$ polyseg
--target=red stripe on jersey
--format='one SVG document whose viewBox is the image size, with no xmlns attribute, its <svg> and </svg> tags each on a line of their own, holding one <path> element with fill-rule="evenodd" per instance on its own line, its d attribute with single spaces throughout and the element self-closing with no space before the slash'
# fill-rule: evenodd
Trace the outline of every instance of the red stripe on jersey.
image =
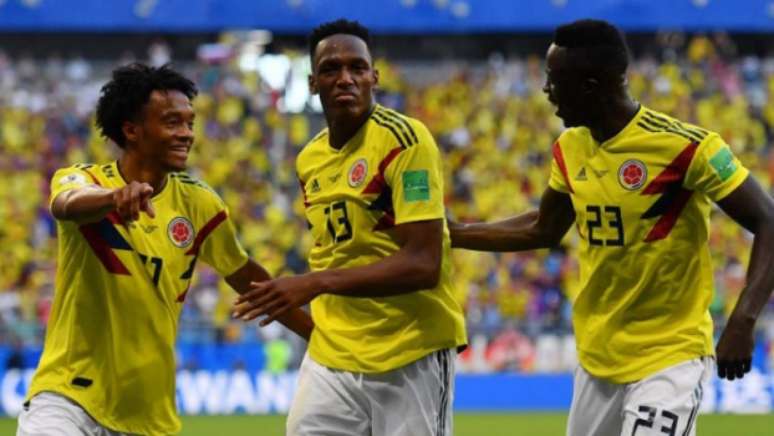
<svg viewBox="0 0 774 436">
<path fill-rule="evenodd" d="M 384 177 L 384 173 L 387 167 L 404 149 L 403 147 L 396 147 L 389 151 L 387 155 L 378 166 L 378 173 L 373 178 L 362 192 L 364 194 L 380 194 L 386 185 L 386 181 Z"/>
<path fill-rule="evenodd" d="M 101 186 L 101 185 L 98 180 L 91 172 L 86 169 L 82 169 L 82 171 L 86 172 L 91 178 L 96 185 Z"/>
<path fill-rule="evenodd" d="M 683 188 L 681 189 L 672 203 L 651 230 L 645 239 L 645 242 L 652 242 L 666 238 L 674 227 L 682 211 L 685 207 L 690 199 L 692 192 Z"/>
<path fill-rule="evenodd" d="M 107 218 L 112 224 L 117 225 L 125 225 L 125 224 L 119 214 L 115 211 L 110 211 L 106 216 Z"/>
<path fill-rule="evenodd" d="M 684 178 L 697 149 L 699 144 L 696 142 L 692 142 L 643 190 L 642 195 L 650 195 L 664 193 L 671 184 L 678 183 L 682 184 Z"/>
<path fill-rule="evenodd" d="M 305 182 L 299 178 L 298 180 L 300 185 L 303 197 L 303 203 L 304 207 L 309 207 L 310 203 L 308 201 L 307 195 L 305 187 Z"/>
<path fill-rule="evenodd" d="M 80 226 L 79 229 L 100 261 L 110 273 L 122 275 L 131 275 L 128 270 L 113 251 L 109 245 L 102 237 L 94 224 Z"/>
<path fill-rule="evenodd" d="M 650 242 L 665 239 L 673 229 L 681 213 L 691 198 L 692 192 L 682 187 L 686 174 L 699 145 L 699 142 L 691 142 L 642 192 L 642 195 L 648 195 L 663 194 L 642 217 L 646 219 L 661 215 L 659 219 L 646 237 L 644 242 Z"/>
<path fill-rule="evenodd" d="M 183 303 L 184 302 L 188 292 L 190 288 L 190 284 L 189 283 L 189 287 L 184 291 L 180 294 L 177 296 L 176 301 L 177 302 Z"/>
<path fill-rule="evenodd" d="M 559 142 L 557 140 L 552 147 L 552 152 L 553 156 L 563 175 L 570 193 L 574 192 L 569 179 L 566 165 Z"/>
<path fill-rule="evenodd" d="M 374 227 L 372 231 L 381 231 L 390 229 L 395 227 L 395 221 L 394 216 L 386 212 L 380 219 Z"/>
<path fill-rule="evenodd" d="M 226 220 L 227 216 L 226 211 L 222 211 L 215 215 L 212 219 L 206 223 L 198 233 L 196 237 L 192 247 L 184 254 L 188 255 L 198 255 L 201 246 L 207 236 L 221 223 Z"/>
</svg>

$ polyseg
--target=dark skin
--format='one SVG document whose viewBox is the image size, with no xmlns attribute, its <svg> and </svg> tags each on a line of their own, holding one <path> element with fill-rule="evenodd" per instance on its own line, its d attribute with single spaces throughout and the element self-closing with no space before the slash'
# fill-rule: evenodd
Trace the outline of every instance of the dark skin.
<svg viewBox="0 0 774 436">
<path fill-rule="evenodd" d="M 749 176 L 738 188 L 717 203 L 726 214 L 755 235 L 747 277 L 747 283 L 716 346 L 718 376 L 730 380 L 741 378 L 750 371 L 754 342 L 754 326 L 774 287 L 774 202 L 753 177 Z M 627 125 L 636 113 L 638 106 L 628 95 L 624 79 L 590 77 L 574 68 L 565 48 L 552 45 L 547 54 L 547 82 L 544 89 L 550 101 L 558 107 L 557 115 L 562 119 L 567 127 L 584 126 L 589 128 L 593 137 L 600 143 L 611 138 Z M 449 224 L 453 247 L 485 251 L 520 251 L 557 246 L 576 219 L 570 196 L 556 191 L 548 187 L 543 195 L 538 209 L 495 223 Z M 600 109 L 589 111 L 587 107 L 595 107 Z"/>
<path fill-rule="evenodd" d="M 306 304 L 323 293 L 367 298 L 382 297 L 414 292 L 435 287 L 440 275 L 442 252 L 443 220 L 430 220 L 397 225 L 393 231 L 400 248 L 397 252 L 373 264 L 357 267 L 319 271 L 292 277 L 286 277 L 253 284 L 251 291 L 239 297 L 234 308 L 234 316 L 248 320 L 265 315 L 260 325 L 266 325 L 290 311 Z M 340 150 L 355 135 L 368 119 L 374 106 L 373 91 L 378 82 L 378 72 L 373 69 L 370 53 L 364 41 L 352 35 L 337 34 L 324 39 L 317 45 L 313 61 L 313 71 L 309 78 L 310 90 L 314 93 L 319 93 L 329 130 L 330 145 Z"/>
<path fill-rule="evenodd" d="M 187 157 L 194 141 L 193 130 L 194 114 L 191 102 L 185 94 L 175 90 L 163 91 L 155 90 L 151 94 L 139 120 L 124 122 L 122 129 L 126 139 L 118 164 L 119 171 L 126 182 L 124 187 L 112 189 L 91 185 L 67 191 L 58 196 L 52 204 L 51 212 L 57 219 L 86 223 L 99 221 L 114 209 L 125 222 L 137 220 L 141 212 L 154 219 L 155 213 L 152 203 L 153 194 L 161 191 L 167 182 L 167 175 L 171 172 L 185 170 Z M 269 273 L 250 259 L 244 266 L 224 279 L 239 293 L 248 292 L 251 283 L 270 279 Z M 305 312 L 297 309 L 286 313 L 278 320 L 304 338 L 309 339 L 313 326 L 311 319 Z"/>
</svg>

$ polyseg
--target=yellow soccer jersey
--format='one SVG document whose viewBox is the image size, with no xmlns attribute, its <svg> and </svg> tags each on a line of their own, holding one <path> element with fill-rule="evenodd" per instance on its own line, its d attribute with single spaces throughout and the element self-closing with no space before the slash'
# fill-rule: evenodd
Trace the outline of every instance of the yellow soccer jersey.
<svg viewBox="0 0 774 436">
<path fill-rule="evenodd" d="M 377 105 L 369 119 L 352 139 L 338 151 L 329 145 L 327 131 L 321 132 L 302 150 L 297 159 L 297 170 L 305 197 L 305 213 L 315 241 L 308 257 L 312 271 L 360 266 L 374 263 L 398 251 L 399 245 L 392 229 L 398 224 L 426 220 L 444 219 L 443 182 L 440 153 L 431 135 L 421 122 Z M 389 297 L 363 298 L 325 294 L 311 301 L 311 310 L 315 325 L 309 345 L 309 353 L 314 360 L 328 367 L 355 372 L 374 373 L 390 371 L 419 359 L 435 350 L 460 346 L 466 343 L 463 313 L 453 296 L 451 280 L 450 238 L 447 227 L 444 223 L 442 270 L 436 288 Z"/>
<path fill-rule="evenodd" d="M 228 276 L 247 263 L 247 255 L 237 240 L 234 227 L 220 198 L 205 185 L 183 173 L 169 174 L 165 187 L 151 199 L 157 216 L 152 219 L 142 212 L 137 222 L 123 223 L 114 211 L 99 222 L 82 225 L 69 221 L 57 221 L 59 251 L 55 294 L 42 356 L 32 381 L 28 398 L 43 390 L 57 392 L 77 402 L 102 425 L 121 432 L 149 435 L 166 435 L 180 432 L 175 403 L 175 363 L 174 348 L 178 319 L 196 261 L 201 260 L 212 266 L 222 275 Z M 111 188 L 123 187 L 125 183 L 115 162 L 100 166 L 82 164 L 56 171 L 51 183 L 51 201 L 64 191 L 90 184 Z"/>
<path fill-rule="evenodd" d="M 713 354 L 713 325 L 708 309 L 713 293 L 713 272 L 708 244 L 711 202 L 724 198 L 744 181 L 748 173 L 717 134 L 676 120 L 642 106 L 632 121 L 614 137 L 600 144 L 595 141 L 586 127 L 566 130 L 554 145 L 550 188 L 570 195 L 576 215 L 576 223 L 580 238 L 580 291 L 573 304 L 573 319 L 580 363 L 592 375 L 618 383 L 626 383 L 641 379 L 662 369 L 693 358 Z"/>
</svg>

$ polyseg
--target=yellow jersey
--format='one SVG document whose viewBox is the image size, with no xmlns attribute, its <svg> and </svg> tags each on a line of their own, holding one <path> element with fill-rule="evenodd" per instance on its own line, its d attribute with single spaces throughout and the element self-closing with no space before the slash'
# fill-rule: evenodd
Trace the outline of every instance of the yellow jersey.
<svg viewBox="0 0 774 436">
<path fill-rule="evenodd" d="M 400 247 L 393 230 L 396 225 L 425 220 L 444 220 L 441 275 L 436 288 L 387 297 L 367 298 L 324 294 L 311 301 L 311 312 L 315 325 L 308 348 L 311 358 L 327 367 L 354 372 L 375 373 L 390 371 L 417 360 L 438 349 L 458 347 L 466 343 L 463 311 L 453 296 L 451 280 L 450 236 L 445 222 L 443 178 L 440 153 L 430 133 L 422 123 L 377 105 L 368 120 L 342 148 L 337 150 L 329 145 L 327 130 L 322 130 L 298 155 L 296 164 L 304 197 L 305 213 L 314 241 L 308 259 L 312 271 L 369 265 L 397 252 Z"/>
<path fill-rule="evenodd" d="M 54 301 L 47 329 L 43 352 L 28 393 L 28 399 L 42 391 L 56 392 L 75 401 L 103 426 L 121 432 L 148 435 L 166 435 L 179 432 L 181 427 L 175 404 L 175 362 L 174 347 L 178 320 L 196 261 L 201 260 L 212 266 L 223 276 L 230 275 L 247 262 L 247 255 L 237 240 L 235 230 L 224 203 L 209 187 L 184 173 L 169 174 L 165 186 L 151 198 L 157 217 L 151 218 L 142 212 L 138 221 L 124 223 L 114 211 L 98 222 L 81 225 L 71 221 L 57 221 L 58 241 L 58 263 Z M 103 165 L 81 164 L 58 170 L 51 180 L 51 202 L 63 192 L 90 184 L 112 189 L 126 185 L 114 162 Z"/>
<path fill-rule="evenodd" d="M 586 127 L 567 129 L 554 145 L 550 188 L 569 194 L 574 208 L 580 240 L 579 247 L 581 289 L 573 304 L 573 321 L 580 363 L 591 375 L 617 383 L 626 383 L 642 379 L 662 369 L 696 357 L 713 355 L 713 325 L 708 309 L 714 291 L 712 266 L 708 243 L 711 203 L 722 199 L 740 185 L 749 174 L 719 135 L 641 106 L 635 117 L 617 135 L 602 143 L 596 142 Z"/>
</svg>

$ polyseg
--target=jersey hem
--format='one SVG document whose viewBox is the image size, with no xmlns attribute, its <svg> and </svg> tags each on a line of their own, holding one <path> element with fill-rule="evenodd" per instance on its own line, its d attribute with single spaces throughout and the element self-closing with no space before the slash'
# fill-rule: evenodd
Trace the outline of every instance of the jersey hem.
<svg viewBox="0 0 774 436">
<path fill-rule="evenodd" d="M 369 368 L 357 367 L 344 364 L 336 364 L 344 362 L 352 362 L 351 360 L 339 359 L 330 360 L 323 358 L 313 349 L 309 348 L 309 356 L 317 363 L 330 369 L 354 373 L 373 374 L 378 374 L 390 372 L 399 369 L 419 360 L 437 351 L 452 348 L 457 349 L 462 346 L 467 345 L 466 341 L 454 341 L 442 344 L 424 349 L 418 352 L 408 353 L 400 353 L 401 358 L 396 359 L 392 362 L 387 361 L 381 362 L 387 367 L 376 369 L 373 366 Z"/>
<path fill-rule="evenodd" d="M 598 379 L 611 383 L 624 385 L 638 382 L 666 369 L 697 358 L 709 357 L 714 356 L 712 353 L 686 353 L 672 359 L 667 359 L 659 360 L 657 364 L 649 365 L 641 369 L 624 374 L 616 375 L 607 375 L 609 376 L 599 375 L 591 370 L 580 361 L 579 364 L 587 373 Z"/>
<path fill-rule="evenodd" d="M 157 434 L 170 435 L 179 433 L 183 428 L 179 424 L 176 428 L 164 429 L 157 429 L 143 428 L 127 426 L 123 426 L 110 419 L 98 418 L 92 411 L 97 407 L 92 407 L 93 405 L 85 403 L 75 398 L 65 390 L 58 387 L 45 386 L 41 386 L 30 390 L 25 397 L 25 401 L 29 401 L 35 396 L 44 392 L 50 392 L 64 397 L 71 401 L 86 412 L 89 416 L 101 426 L 114 432 L 133 434 L 142 434 L 153 435 Z"/>
</svg>

